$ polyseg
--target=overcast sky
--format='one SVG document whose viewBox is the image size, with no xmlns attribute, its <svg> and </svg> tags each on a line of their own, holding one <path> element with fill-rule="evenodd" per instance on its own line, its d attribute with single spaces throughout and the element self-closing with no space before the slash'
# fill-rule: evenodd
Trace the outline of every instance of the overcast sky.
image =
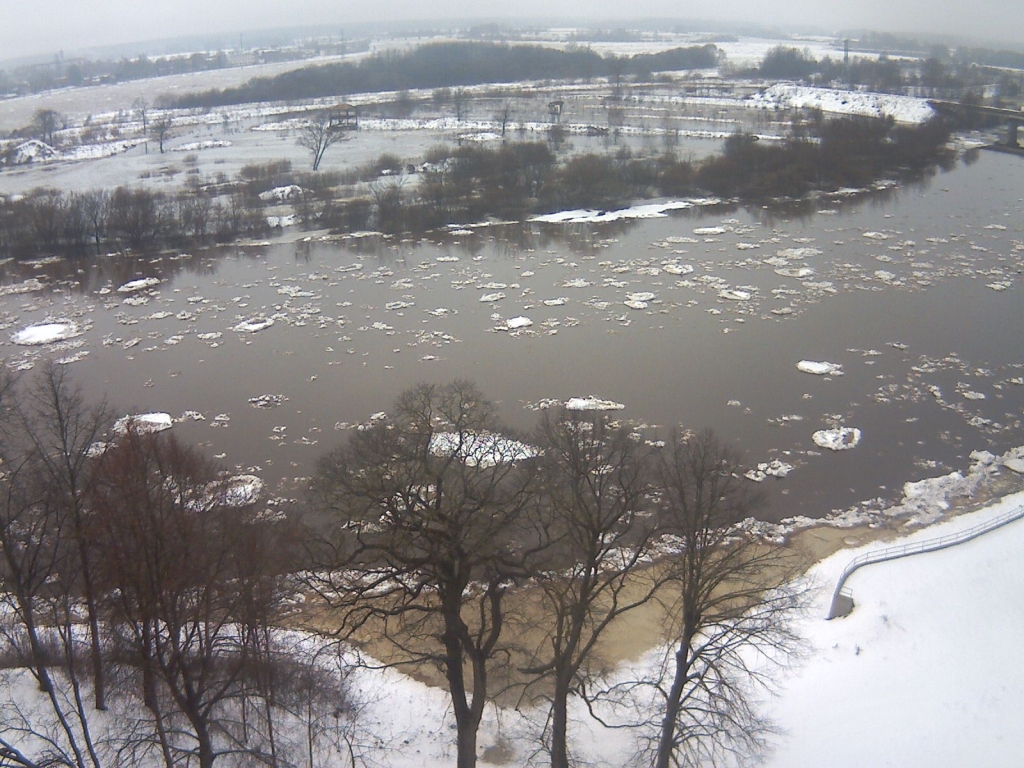
<svg viewBox="0 0 1024 768">
<path fill-rule="evenodd" d="M 594 23 L 612 24 L 616 19 L 650 17 L 743 21 L 784 26 L 795 24 L 820 26 L 828 31 L 859 28 L 915 33 L 945 33 L 1024 43 L 1024 0 L 845 0 L 715 0 L 701 3 L 688 0 L 555 0 L 354 0 L 0 0 L 0 60 L 27 55 L 72 51 L 92 46 L 166 38 L 195 33 L 231 33 L 282 26 L 325 24 L 341 28 L 353 22 L 453 18 L 522 18 L 570 16 Z"/>
</svg>

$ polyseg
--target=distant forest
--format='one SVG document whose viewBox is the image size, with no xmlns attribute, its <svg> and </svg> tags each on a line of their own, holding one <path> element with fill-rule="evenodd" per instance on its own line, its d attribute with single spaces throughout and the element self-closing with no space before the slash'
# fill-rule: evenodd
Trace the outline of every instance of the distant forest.
<svg viewBox="0 0 1024 768">
<path fill-rule="evenodd" d="M 168 101 L 165 106 L 175 108 L 205 108 L 255 102 L 296 100 L 346 95 L 352 93 L 467 86 L 488 83 L 507 83 L 525 80 L 637 76 L 655 72 L 715 67 L 721 51 L 713 44 L 675 49 L 655 54 L 642 54 L 629 57 L 602 56 L 587 48 L 564 50 L 532 45 L 512 45 L 477 42 L 450 42 L 423 46 L 410 51 L 381 53 L 356 63 L 347 62 L 305 67 L 276 76 L 255 78 L 237 87 L 193 93 Z"/>
</svg>

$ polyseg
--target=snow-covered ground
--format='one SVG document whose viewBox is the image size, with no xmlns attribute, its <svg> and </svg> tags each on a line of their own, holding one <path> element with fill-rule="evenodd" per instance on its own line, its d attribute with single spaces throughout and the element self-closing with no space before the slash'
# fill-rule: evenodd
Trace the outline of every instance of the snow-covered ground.
<svg viewBox="0 0 1024 768">
<path fill-rule="evenodd" d="M 1020 638 L 1024 633 L 1024 569 L 1020 568 L 1024 545 L 1024 520 L 1019 520 L 972 541 L 948 549 L 865 567 L 847 581 L 857 606 L 849 617 L 825 621 L 832 589 L 842 568 L 856 555 L 878 546 L 842 551 L 820 563 L 810 573 L 821 588 L 801 626 L 813 649 L 809 661 L 798 667 L 782 693 L 769 707 L 784 731 L 768 764 L 774 768 L 893 766 L 959 767 L 972 764 L 990 767 L 1019 765 L 1024 743 L 1021 714 L 1024 709 L 1024 666 L 1020 662 Z M 1024 494 L 1014 494 L 985 509 L 923 530 L 900 542 L 924 540 L 961 530 L 1024 503 Z"/>
</svg>

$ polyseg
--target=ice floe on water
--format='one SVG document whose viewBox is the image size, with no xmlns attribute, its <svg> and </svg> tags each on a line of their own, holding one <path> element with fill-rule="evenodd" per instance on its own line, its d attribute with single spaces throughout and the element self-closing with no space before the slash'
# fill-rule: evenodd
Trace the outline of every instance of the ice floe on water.
<svg viewBox="0 0 1024 768">
<path fill-rule="evenodd" d="M 140 434 L 145 434 L 163 431 L 169 429 L 173 426 L 173 419 L 169 413 L 159 412 L 125 415 L 114 422 L 112 430 L 117 434 L 121 435 L 125 434 L 131 429 Z"/>
<path fill-rule="evenodd" d="M 237 324 L 230 329 L 233 331 L 243 333 L 256 333 L 264 330 L 274 325 L 275 322 L 273 318 L 250 318 Z"/>
<path fill-rule="evenodd" d="M 814 432 L 812 438 L 815 444 L 822 448 L 835 451 L 848 450 L 857 446 L 861 438 L 861 429 L 849 427 L 835 427 Z"/>
<path fill-rule="evenodd" d="M 656 294 L 649 292 L 636 292 L 627 295 L 626 299 L 623 303 L 628 307 L 632 309 L 639 310 L 647 309 L 650 302 L 656 298 Z"/>
<path fill-rule="evenodd" d="M 276 408 L 287 402 L 289 398 L 282 394 L 264 394 L 248 398 L 248 403 L 255 408 L 266 409 Z"/>
<path fill-rule="evenodd" d="M 628 208 L 611 211 L 602 211 L 591 209 L 582 209 L 565 211 L 531 217 L 529 221 L 545 223 L 596 223 L 617 221 L 627 219 L 664 218 L 669 211 L 719 204 L 721 200 L 708 198 L 691 199 L 639 205 Z"/>
<path fill-rule="evenodd" d="M 843 375 L 842 365 L 835 363 L 824 361 L 819 361 L 801 360 L 796 365 L 797 369 L 805 373 L 817 375 L 831 375 L 838 376 Z"/>
<path fill-rule="evenodd" d="M 567 410 L 591 411 L 623 410 L 625 405 L 614 401 L 601 399 L 593 396 L 585 397 L 572 397 L 563 404 Z"/>
<path fill-rule="evenodd" d="M 780 478 L 787 476 L 794 468 L 792 464 L 776 459 L 771 461 L 759 463 L 755 468 L 747 471 L 743 476 L 755 482 L 762 482 L 769 476 Z"/>
<path fill-rule="evenodd" d="M 233 507 L 247 506 L 256 502 L 261 495 L 264 487 L 264 481 L 255 475 L 244 474 L 232 476 L 224 480 L 214 481 L 208 488 L 209 493 L 222 504 Z"/>
<path fill-rule="evenodd" d="M 154 277 L 142 278 L 130 281 L 120 286 L 117 290 L 120 293 L 128 294 L 150 289 L 155 287 L 161 283 L 161 279 Z"/>
<path fill-rule="evenodd" d="M 718 292 L 719 298 L 735 301 L 747 301 L 751 299 L 753 295 L 751 291 L 735 289 L 723 289 Z"/>
<path fill-rule="evenodd" d="M 523 316 L 516 316 L 518 317 L 509 318 L 505 323 L 507 330 L 518 330 L 528 328 L 532 326 L 533 322 L 530 318 Z"/>
<path fill-rule="evenodd" d="M 779 267 L 774 270 L 775 273 L 781 276 L 802 279 L 813 276 L 815 273 L 815 269 L 808 267 Z"/>
<path fill-rule="evenodd" d="M 11 284 L 4 286 L 0 286 L 0 297 L 4 296 L 24 294 L 41 291 L 47 286 L 37 278 L 30 278 L 21 282 Z"/>
<path fill-rule="evenodd" d="M 458 458 L 468 466 L 489 467 L 519 461 L 537 456 L 539 451 L 533 446 L 499 435 L 490 433 L 476 433 L 440 432 L 433 435 L 430 440 L 429 449 L 436 456 L 446 457 L 451 456 Z"/>
<path fill-rule="evenodd" d="M 499 292 L 488 293 L 480 296 L 479 301 L 483 303 L 491 303 L 499 301 L 505 298 L 506 296 L 505 292 L 497 291 Z"/>
<path fill-rule="evenodd" d="M 83 329 L 77 322 L 68 320 L 60 320 L 56 321 L 29 326 L 13 334 L 10 339 L 15 345 L 30 346 L 46 345 L 76 337 L 83 333 Z"/>
</svg>

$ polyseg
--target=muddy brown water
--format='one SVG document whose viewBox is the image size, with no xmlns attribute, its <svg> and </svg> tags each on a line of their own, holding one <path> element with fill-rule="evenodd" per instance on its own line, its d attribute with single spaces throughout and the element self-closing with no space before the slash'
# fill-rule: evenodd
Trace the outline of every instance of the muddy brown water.
<svg viewBox="0 0 1024 768">
<path fill-rule="evenodd" d="M 922 183 L 851 201 L 822 200 L 817 213 L 784 217 L 759 209 L 709 207 L 631 222 L 492 226 L 408 240 L 373 237 L 303 241 L 301 232 L 260 244 L 143 258 L 107 257 L 75 262 L 0 265 L 0 354 L 10 366 L 30 367 L 45 355 L 67 359 L 91 397 L 106 396 L 123 411 L 199 412 L 205 419 L 178 423 L 174 429 L 231 467 L 257 472 L 280 497 L 299 498 L 317 457 L 346 436 L 347 429 L 386 409 L 400 391 L 421 381 L 474 380 L 512 427 L 528 431 L 536 421 L 535 403 L 589 394 L 623 403 L 622 416 L 650 425 L 652 438 L 665 426 L 714 427 L 754 464 L 777 459 L 793 466 L 788 476 L 763 481 L 770 503 L 761 516 L 773 519 L 879 505 L 900 497 L 903 483 L 966 467 L 972 449 L 1000 451 L 1021 443 L 1021 407 L 1024 401 L 1024 335 L 1020 334 L 1024 181 L 1019 158 L 986 153 Z M 52 347 L 21 347 L 8 341 L 14 331 L 56 319 L 72 319 L 84 329 L 77 338 Z M 815 445 L 814 432 L 838 425 L 861 430 L 859 445 L 837 453 Z M 796 369 L 800 360 L 836 362 L 843 375 L 814 376 Z M 156 288 L 130 295 L 117 288 L 143 275 L 162 279 Z M 248 399 L 268 394 L 283 396 L 275 409 L 255 408 Z M 242 321 L 274 320 L 259 333 L 236 330 Z M 43 290 L 12 293 L 30 277 L 47 283 Z M 625 305 L 638 294 L 654 294 L 644 309 Z M 507 320 L 523 317 L 533 325 L 510 333 Z"/>
</svg>

